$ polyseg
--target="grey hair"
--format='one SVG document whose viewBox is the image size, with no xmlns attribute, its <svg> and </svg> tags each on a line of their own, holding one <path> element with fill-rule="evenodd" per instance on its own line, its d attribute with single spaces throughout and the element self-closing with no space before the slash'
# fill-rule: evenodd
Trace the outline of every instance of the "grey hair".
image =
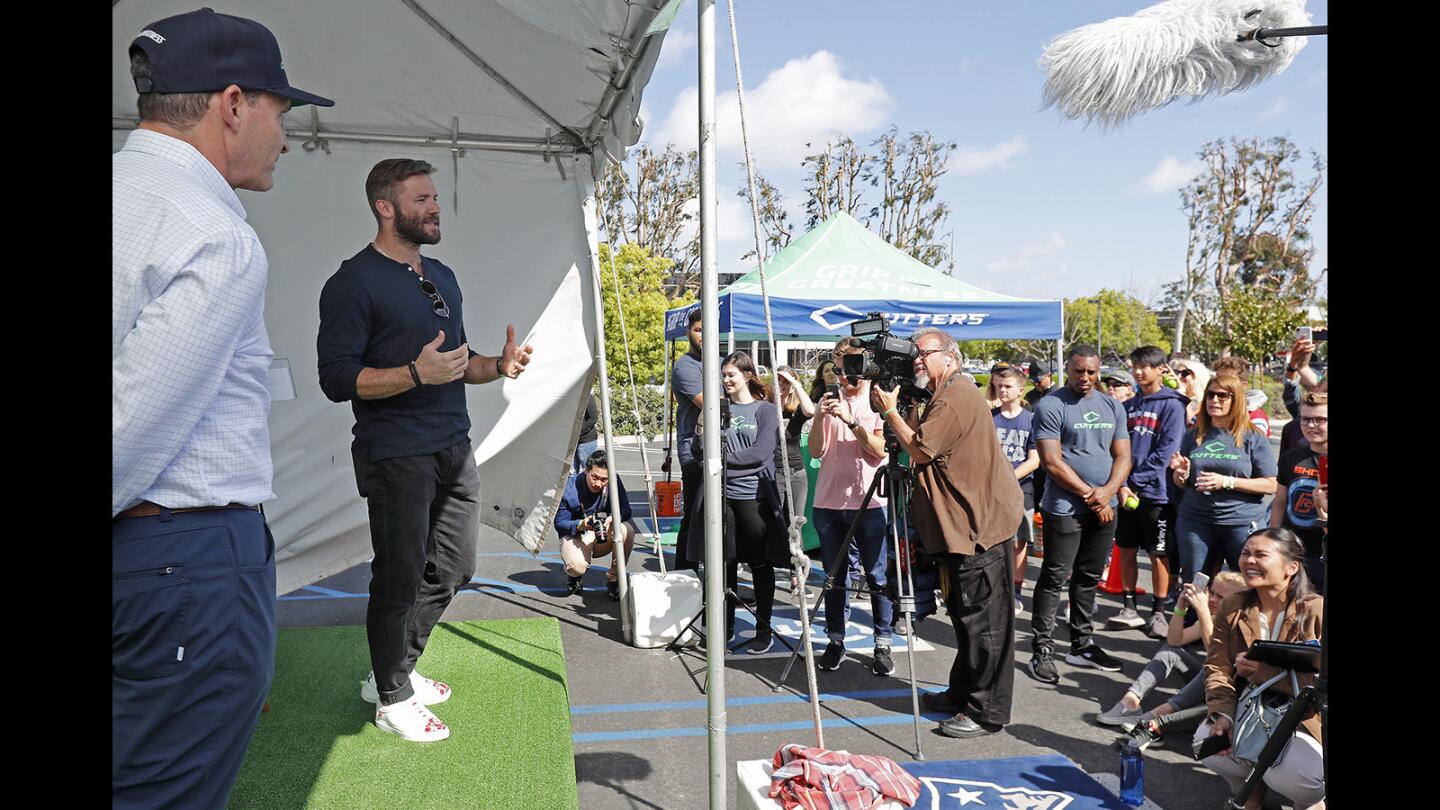
<svg viewBox="0 0 1440 810">
<path fill-rule="evenodd" d="M 198 124 L 206 115 L 215 92 L 175 93 L 159 93 L 152 92 L 139 94 L 137 100 L 137 112 L 142 121 L 161 123 L 181 132 L 188 131 Z M 153 74 L 147 55 L 140 47 L 131 47 L 130 54 L 132 79 L 148 78 Z M 262 95 L 263 91 L 245 89 L 244 96 L 248 104 L 255 105 Z"/>
<path fill-rule="evenodd" d="M 943 330 L 935 327 L 925 327 L 915 331 L 912 335 L 911 340 L 917 342 L 923 337 L 933 336 L 938 340 L 942 352 L 954 358 L 957 368 L 963 364 L 963 357 L 954 338 Z"/>
</svg>

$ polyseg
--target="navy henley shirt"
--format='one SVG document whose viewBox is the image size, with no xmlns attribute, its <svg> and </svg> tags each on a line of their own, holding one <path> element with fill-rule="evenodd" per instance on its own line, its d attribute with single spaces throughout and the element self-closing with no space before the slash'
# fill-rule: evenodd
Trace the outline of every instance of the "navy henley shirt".
<svg viewBox="0 0 1440 810">
<path fill-rule="evenodd" d="M 452 446 L 467 437 L 471 425 L 466 408 L 465 384 L 462 379 L 440 385 L 423 385 L 388 398 L 363 400 L 356 395 L 357 378 L 364 367 L 380 369 L 407 366 L 442 329 L 446 335 L 438 351 L 451 351 L 466 342 L 458 283 L 452 270 L 434 258 L 421 257 L 425 279 L 432 281 L 451 311 L 447 319 L 434 312 L 431 299 L 420 289 L 418 276 L 404 263 L 391 260 L 369 245 L 344 263 L 325 284 L 319 301 L 320 325 L 317 340 L 319 383 L 326 396 L 333 402 L 351 401 L 355 417 L 355 450 L 366 452 L 370 461 L 433 453 Z"/>
</svg>

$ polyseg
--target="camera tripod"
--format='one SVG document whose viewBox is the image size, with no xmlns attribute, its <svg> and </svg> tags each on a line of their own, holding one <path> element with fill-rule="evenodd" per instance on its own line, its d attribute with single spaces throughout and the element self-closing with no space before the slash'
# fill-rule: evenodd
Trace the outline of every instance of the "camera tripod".
<svg viewBox="0 0 1440 810">
<path fill-rule="evenodd" d="M 1320 713 L 1322 730 L 1321 737 L 1322 759 L 1325 780 L 1328 786 L 1328 639 L 1328 587 L 1330 580 L 1328 541 L 1328 535 L 1322 542 L 1322 564 L 1325 572 L 1320 639 L 1319 672 L 1314 682 L 1302 688 L 1268 739 L 1257 760 L 1254 768 L 1238 793 L 1225 807 L 1242 810 L 1254 790 L 1261 782 L 1265 774 L 1278 758 L 1299 725 L 1303 717 L 1313 705 Z"/>
<path fill-rule="evenodd" d="M 873 593 L 867 588 L 851 588 L 846 584 L 837 584 L 837 574 L 848 569 L 849 559 L 848 550 L 867 508 L 877 492 L 886 499 L 892 510 L 888 523 L 892 554 L 896 562 L 896 590 L 898 597 L 897 608 L 904 618 L 908 630 L 907 653 L 917 760 L 924 761 L 919 725 L 920 713 L 914 661 L 915 625 L 914 615 L 916 600 L 911 566 L 903 563 L 908 558 L 901 555 L 900 539 L 902 534 L 901 525 L 905 518 L 898 514 L 897 505 L 908 505 L 912 486 L 910 470 L 899 463 L 900 446 L 891 426 L 886 422 L 884 429 L 887 463 L 878 469 L 833 559 L 827 568 L 825 579 L 813 605 L 808 605 L 804 596 L 806 583 L 800 583 L 801 610 L 809 611 L 807 623 L 814 629 L 813 619 L 827 592 L 837 589 L 859 596 Z M 777 692 L 782 688 L 801 651 L 797 645 L 792 651 L 773 688 Z M 908 527 L 903 533 L 908 537 Z"/>
</svg>

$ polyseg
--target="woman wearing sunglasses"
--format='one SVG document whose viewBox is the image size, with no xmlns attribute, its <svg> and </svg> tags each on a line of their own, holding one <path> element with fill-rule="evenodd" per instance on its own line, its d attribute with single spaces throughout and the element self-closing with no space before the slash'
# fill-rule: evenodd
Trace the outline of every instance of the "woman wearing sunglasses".
<svg viewBox="0 0 1440 810">
<path fill-rule="evenodd" d="M 1239 378 L 1229 374 L 1213 377 L 1203 389 L 1202 404 L 1193 430 L 1187 432 L 1170 463 L 1174 483 L 1186 491 L 1178 509 L 1176 525 L 1181 582 L 1189 581 L 1196 571 L 1212 572 L 1222 558 L 1232 570 L 1238 570 L 1239 554 L 1249 533 L 1267 522 L 1262 498 L 1277 491 L 1277 466 L 1267 438 L 1253 426 L 1244 407 L 1246 386 Z"/>
</svg>

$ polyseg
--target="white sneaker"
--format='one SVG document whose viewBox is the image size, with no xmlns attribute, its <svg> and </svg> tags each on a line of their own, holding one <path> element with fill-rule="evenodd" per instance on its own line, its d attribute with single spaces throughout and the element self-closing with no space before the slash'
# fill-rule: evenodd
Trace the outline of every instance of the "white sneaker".
<svg viewBox="0 0 1440 810">
<path fill-rule="evenodd" d="M 387 706 L 377 706 L 375 721 L 377 727 L 384 731 L 395 734 L 406 740 L 422 742 L 440 741 L 449 737 L 450 732 L 447 726 L 425 706 L 413 697 L 411 700 Z"/>
<path fill-rule="evenodd" d="M 414 697 L 425 705 L 433 705 L 445 702 L 451 694 L 451 688 L 445 683 L 429 679 L 421 675 L 416 671 L 412 671 L 410 679 L 414 692 Z M 378 690 L 372 670 L 361 685 L 361 696 L 363 700 L 379 705 Z"/>
</svg>

